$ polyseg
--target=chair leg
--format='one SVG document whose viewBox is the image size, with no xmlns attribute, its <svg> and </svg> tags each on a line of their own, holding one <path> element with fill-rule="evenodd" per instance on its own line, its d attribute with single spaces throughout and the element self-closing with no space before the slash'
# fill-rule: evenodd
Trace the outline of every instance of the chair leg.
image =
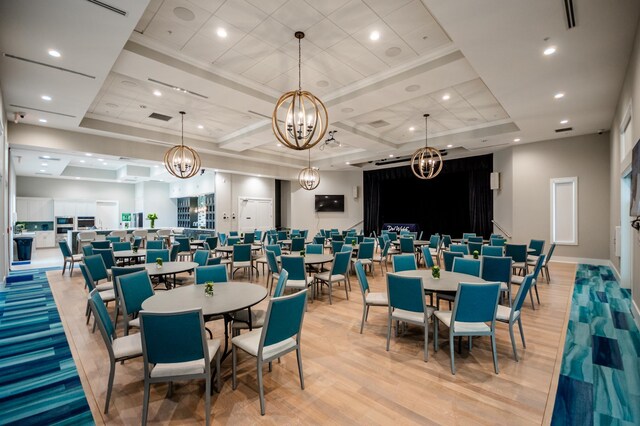
<svg viewBox="0 0 640 426">
<path fill-rule="evenodd" d="M 216 388 L 218 392 L 221 392 L 221 353 L 219 348 L 216 355 Z"/>
<path fill-rule="evenodd" d="M 369 320 L 368 319 L 368 316 L 370 305 L 366 305 L 366 310 L 365 321 Z"/>
<path fill-rule="evenodd" d="M 533 293 L 531 288 L 530 286 L 529 292 L 530 300 L 532 305 L 532 309 L 535 310 L 535 307 L 533 297 Z"/>
<path fill-rule="evenodd" d="M 367 307 L 369 307 L 365 304 L 363 307 L 362 321 L 361 322 L 360 334 L 364 333 L 363 332 L 364 323 L 366 319 Z"/>
<path fill-rule="evenodd" d="M 299 375 L 300 379 L 301 389 L 304 390 L 304 380 L 302 362 L 301 351 L 299 345 L 296 351 L 298 365 Z"/>
<path fill-rule="evenodd" d="M 525 337 L 524 338 L 523 328 L 521 320 L 521 318 L 518 318 L 518 324 L 522 341 L 523 344 L 523 348 L 526 348 Z"/>
<path fill-rule="evenodd" d="M 150 385 L 147 380 L 145 380 L 144 385 L 143 407 L 142 410 L 142 420 L 141 424 L 144 426 L 147 424 L 148 411 L 149 399 L 150 390 L 149 387 Z"/>
<path fill-rule="evenodd" d="M 205 392 L 205 410 L 206 426 L 210 425 L 211 392 L 211 377 L 207 377 L 205 381 L 206 382 L 205 387 L 206 387 Z"/>
<path fill-rule="evenodd" d="M 68 262 L 65 258 L 63 265 L 62 275 L 64 275 L 64 273 L 66 269 L 67 263 Z"/>
<path fill-rule="evenodd" d="M 540 301 L 539 294 L 537 288 L 537 281 L 535 281 L 533 286 L 535 290 L 536 296 L 537 301 L 540 306 Z"/>
<path fill-rule="evenodd" d="M 390 339 L 391 334 L 392 322 L 391 312 L 389 312 L 388 318 L 387 337 L 386 347 L 386 351 L 389 351 Z"/>
<path fill-rule="evenodd" d="M 107 392 L 106 397 L 104 413 L 107 414 L 109 406 L 110 400 L 113 384 L 115 372 L 115 361 L 111 360 L 110 370 L 109 375 Z"/>
<path fill-rule="evenodd" d="M 76 262 L 72 261 L 71 260 L 70 271 L 70 277 L 74 276 L 73 275 L 74 263 Z"/>
<path fill-rule="evenodd" d="M 428 319 L 424 324 L 424 361 L 427 362 L 428 362 L 428 330 L 429 332 L 428 323 Z"/>
<path fill-rule="evenodd" d="M 264 397 L 263 380 L 262 367 L 262 363 L 259 359 L 257 365 L 257 376 L 259 392 L 261 411 L 261 415 L 265 416 L 265 404 Z"/>
<path fill-rule="evenodd" d="M 236 378 L 237 358 L 236 349 L 235 345 L 232 344 L 232 390 L 236 390 L 237 387 Z"/>
<path fill-rule="evenodd" d="M 497 357 L 497 353 L 495 336 L 495 332 L 494 330 L 494 334 L 491 335 L 492 349 L 494 365 L 494 369 L 496 374 L 499 374 L 499 371 Z"/>
<path fill-rule="evenodd" d="M 348 291 L 349 291 L 347 288 L 347 283 L 345 283 L 345 289 L 346 299 L 349 300 L 349 295 Z M 350 288 L 350 283 L 349 286 Z"/>
<path fill-rule="evenodd" d="M 513 352 L 514 352 L 514 357 L 517 363 L 519 361 L 518 357 L 517 350 L 514 333 L 513 328 L 513 322 L 509 322 L 509 332 L 511 340 Z"/>
<path fill-rule="evenodd" d="M 438 324 L 439 320 L 438 319 L 434 317 L 434 352 L 437 352 L 438 350 Z"/>
<path fill-rule="evenodd" d="M 450 349 L 450 353 L 451 371 L 454 376 L 456 372 L 455 367 L 455 360 L 454 358 L 455 354 L 455 350 L 454 337 L 451 332 L 450 335 L 450 339 L 449 343 Z"/>
</svg>

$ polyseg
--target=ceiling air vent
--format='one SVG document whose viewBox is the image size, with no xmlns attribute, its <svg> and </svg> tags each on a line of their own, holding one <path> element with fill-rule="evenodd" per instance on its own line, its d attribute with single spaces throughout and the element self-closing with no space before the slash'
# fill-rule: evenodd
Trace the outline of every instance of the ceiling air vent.
<svg viewBox="0 0 640 426">
<path fill-rule="evenodd" d="M 48 157 L 39 156 L 38 158 L 39 160 L 48 161 L 61 161 L 60 158 L 56 158 Z"/>
<path fill-rule="evenodd" d="M 34 60 L 14 55 L 8 53 L 4 53 L 5 57 L 21 61 L 46 67 L 55 69 L 61 71 L 70 73 L 93 79 L 97 78 L 95 76 L 84 73 L 66 68 L 61 67 Z"/>
<path fill-rule="evenodd" d="M 573 128 L 571 127 L 567 127 L 565 128 L 555 129 L 555 132 L 558 133 L 568 132 L 573 130 Z"/>
<path fill-rule="evenodd" d="M 38 175 L 47 176 L 52 176 L 52 174 L 50 173 L 37 172 L 34 174 Z"/>
<path fill-rule="evenodd" d="M 127 12 L 114 6 L 108 4 L 98 0 L 87 0 L 88 2 L 96 5 L 123 16 L 127 16 Z"/>
<path fill-rule="evenodd" d="M 163 115 L 165 114 L 155 113 L 155 112 L 151 114 L 150 113 L 149 118 L 155 119 L 167 122 L 171 120 L 172 118 L 171 116 Z"/>
<path fill-rule="evenodd" d="M 387 126 L 391 123 L 389 123 L 384 120 L 375 120 L 377 121 L 369 122 L 368 125 L 375 128 L 385 127 L 383 126 Z"/>
<path fill-rule="evenodd" d="M 564 0 L 565 12 L 567 21 L 568 29 L 572 29 L 576 26 L 575 13 L 573 4 L 573 0 Z"/>
</svg>

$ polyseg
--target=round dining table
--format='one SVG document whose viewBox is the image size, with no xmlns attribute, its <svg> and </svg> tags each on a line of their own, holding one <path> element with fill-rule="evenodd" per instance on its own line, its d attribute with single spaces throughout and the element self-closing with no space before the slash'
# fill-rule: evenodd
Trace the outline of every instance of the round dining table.
<svg viewBox="0 0 640 426">
<path fill-rule="evenodd" d="M 146 256 L 146 250 L 144 249 L 138 249 L 137 251 L 129 250 L 114 251 L 114 257 L 116 260 L 123 259 L 137 259 L 142 258 Z"/>
<path fill-rule="evenodd" d="M 163 262 L 162 266 L 159 268 L 155 261 L 151 263 L 146 263 L 143 265 L 131 265 L 131 267 L 137 267 L 144 266 L 150 277 L 160 277 L 173 276 L 174 288 L 175 286 L 175 277 L 177 273 L 192 271 L 198 266 L 198 263 L 192 262 Z M 168 290 L 171 286 L 169 281 L 165 280 L 165 284 Z"/>
<path fill-rule="evenodd" d="M 206 296 L 204 292 L 205 285 L 189 285 L 162 292 L 158 292 L 142 303 L 142 310 L 158 312 L 169 312 L 201 308 L 204 316 L 224 315 L 225 323 L 225 346 L 223 354 L 223 359 L 229 355 L 228 340 L 228 323 L 232 321 L 232 313 L 249 308 L 249 329 L 251 329 L 251 316 L 250 308 L 265 299 L 268 295 L 266 287 L 259 285 L 242 282 L 214 283 L 213 296 Z"/>
<path fill-rule="evenodd" d="M 215 251 L 218 252 L 228 254 L 232 254 L 233 252 L 233 245 L 229 245 L 231 246 L 220 246 L 215 248 Z M 253 244 L 251 246 L 251 250 L 253 251 L 257 251 L 263 248 L 259 245 Z"/>
<path fill-rule="evenodd" d="M 471 275 L 441 270 L 439 279 L 433 278 L 431 270 L 421 269 L 415 270 L 403 271 L 395 273 L 396 275 L 412 277 L 418 277 L 422 278 L 424 289 L 429 291 L 442 292 L 457 292 L 459 282 L 476 284 L 480 284 L 488 282 L 481 278 Z"/>
</svg>

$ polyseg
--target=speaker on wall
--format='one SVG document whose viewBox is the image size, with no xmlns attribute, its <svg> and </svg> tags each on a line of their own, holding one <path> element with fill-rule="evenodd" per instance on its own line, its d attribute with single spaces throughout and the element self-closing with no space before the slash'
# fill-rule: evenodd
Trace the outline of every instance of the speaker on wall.
<svg viewBox="0 0 640 426">
<path fill-rule="evenodd" d="M 498 172 L 492 172 L 490 175 L 490 186 L 491 190 L 499 190 L 500 188 L 500 173 Z"/>
<path fill-rule="evenodd" d="M 359 195 L 359 190 L 358 186 L 353 186 L 352 189 L 352 194 L 354 199 L 357 199 Z"/>
</svg>

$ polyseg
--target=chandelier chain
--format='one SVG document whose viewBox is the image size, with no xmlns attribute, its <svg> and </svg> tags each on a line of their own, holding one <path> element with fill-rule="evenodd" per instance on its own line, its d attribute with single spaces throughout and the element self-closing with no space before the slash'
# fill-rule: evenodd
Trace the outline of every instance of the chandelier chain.
<svg viewBox="0 0 640 426">
<path fill-rule="evenodd" d="M 299 86 L 298 90 L 301 91 L 301 38 L 298 38 L 299 48 L 299 61 L 298 66 L 299 82 Z"/>
</svg>

